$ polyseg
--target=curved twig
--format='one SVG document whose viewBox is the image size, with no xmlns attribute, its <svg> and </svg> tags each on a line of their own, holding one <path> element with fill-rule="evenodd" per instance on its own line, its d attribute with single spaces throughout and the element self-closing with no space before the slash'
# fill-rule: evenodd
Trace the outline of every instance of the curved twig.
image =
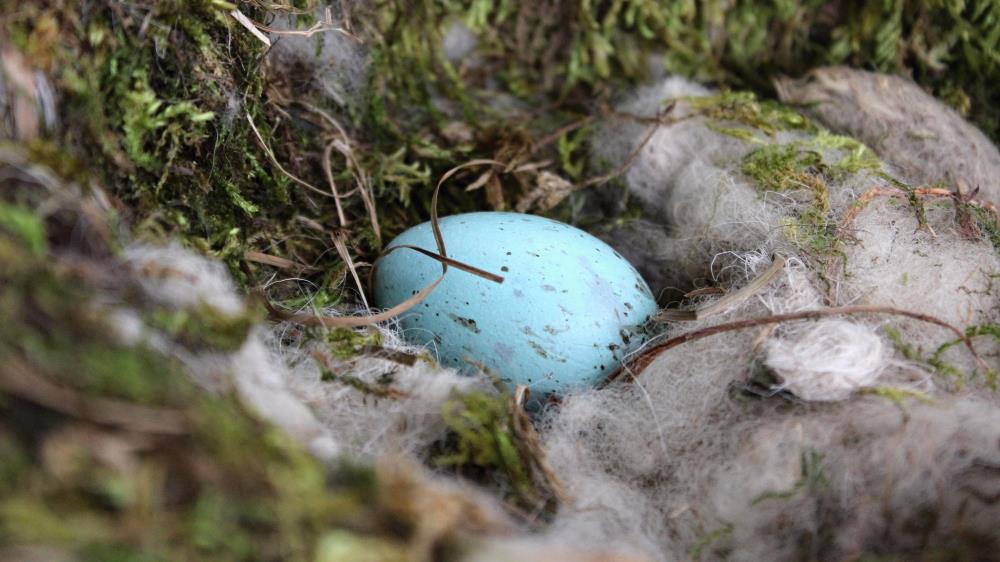
<svg viewBox="0 0 1000 562">
<path fill-rule="evenodd" d="M 673 348 L 686 343 L 706 338 L 717 334 L 784 322 L 856 314 L 887 314 L 907 317 L 942 327 L 952 332 L 962 341 L 979 364 L 987 370 L 991 370 L 976 350 L 970 338 L 958 328 L 938 318 L 929 315 L 886 306 L 852 305 L 782 314 L 741 320 L 707 327 L 676 336 L 651 347 L 610 375 L 600 386 L 603 387 L 615 381 L 627 372 L 632 379 L 636 378 L 661 354 Z"/>
</svg>

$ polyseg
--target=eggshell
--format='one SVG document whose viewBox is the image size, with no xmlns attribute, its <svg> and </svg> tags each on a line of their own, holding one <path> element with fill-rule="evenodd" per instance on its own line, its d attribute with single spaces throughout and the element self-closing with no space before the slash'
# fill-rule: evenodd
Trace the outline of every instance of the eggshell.
<svg viewBox="0 0 1000 562">
<path fill-rule="evenodd" d="M 483 212 L 444 217 L 439 223 L 449 257 L 505 277 L 501 285 L 451 267 L 442 283 L 419 305 L 399 317 L 405 339 L 413 343 L 431 346 L 441 364 L 469 371 L 478 363 L 510 385 L 527 384 L 536 398 L 592 387 L 616 369 L 625 355 L 645 340 L 644 325 L 657 308 L 648 286 L 634 267 L 608 245 L 580 229 L 543 217 L 515 213 Z M 374 275 L 374 298 L 377 306 L 387 308 L 399 304 L 433 282 L 441 274 L 441 263 L 411 250 L 400 248 L 379 260 Z M 437 251 L 430 223 L 424 223 L 402 233 L 388 246 L 411 245 Z"/>
</svg>

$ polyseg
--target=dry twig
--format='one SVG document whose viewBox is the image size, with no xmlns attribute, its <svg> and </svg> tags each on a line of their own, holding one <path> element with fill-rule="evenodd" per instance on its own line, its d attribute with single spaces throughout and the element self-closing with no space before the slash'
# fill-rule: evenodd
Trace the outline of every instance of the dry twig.
<svg viewBox="0 0 1000 562">
<path fill-rule="evenodd" d="M 988 371 L 992 370 L 979 355 L 969 337 L 958 328 L 940 319 L 929 315 L 886 306 L 854 305 L 782 314 L 747 319 L 706 327 L 673 337 L 651 347 L 610 375 L 601 386 L 605 386 L 613 382 L 626 373 L 634 380 L 661 354 L 673 348 L 689 342 L 698 340 L 722 333 L 741 330 L 758 326 L 772 325 L 792 321 L 816 319 L 828 317 L 858 314 L 884 314 L 902 316 L 943 327 L 956 335 L 965 345 L 981 367 Z"/>
</svg>

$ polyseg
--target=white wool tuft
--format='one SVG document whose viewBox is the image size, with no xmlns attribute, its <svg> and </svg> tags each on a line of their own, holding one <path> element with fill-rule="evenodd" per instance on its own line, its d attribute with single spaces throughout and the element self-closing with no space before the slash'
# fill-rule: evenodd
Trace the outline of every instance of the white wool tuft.
<svg viewBox="0 0 1000 562">
<path fill-rule="evenodd" d="M 317 456 L 326 460 L 345 453 L 360 459 L 373 460 L 393 450 L 420 455 L 447 431 L 441 417 L 442 406 L 455 392 L 493 391 L 485 376 L 465 376 L 418 359 L 412 367 L 376 358 L 336 365 L 337 369 L 371 385 L 391 380 L 393 389 L 402 393 L 400 398 L 375 398 L 339 381 L 323 382 L 314 354 L 324 352 L 318 342 L 304 343 L 298 327 L 281 323 L 269 329 L 255 328 L 240 348 L 232 353 L 187 349 L 144 324 L 140 316 L 122 308 L 112 314 L 120 338 L 131 343 L 143 342 L 183 362 L 194 379 L 207 389 L 221 393 L 234 388 L 250 407 L 300 440 Z M 175 245 L 160 247 L 133 245 L 123 253 L 135 279 L 150 301 L 179 309 L 208 305 L 221 314 L 236 315 L 245 313 L 244 304 L 223 265 Z M 385 349 L 414 355 L 424 350 L 405 345 L 395 331 L 383 328 L 379 336 Z"/>
<path fill-rule="evenodd" d="M 478 45 L 478 38 L 472 30 L 460 20 L 456 19 L 448 22 L 442 41 L 442 49 L 445 56 L 451 63 L 458 63 L 473 53 Z"/>
<path fill-rule="evenodd" d="M 357 459 L 372 460 L 393 451 L 422 455 L 429 446 L 443 437 L 446 430 L 441 414 L 444 403 L 455 394 L 475 391 L 493 391 L 485 376 L 463 375 L 451 369 L 441 368 L 421 358 L 412 366 L 401 365 L 391 360 L 368 357 L 348 362 L 335 362 L 336 371 L 373 386 L 391 380 L 391 387 L 403 395 L 397 398 L 381 398 L 370 396 L 343 382 L 323 381 L 320 367 L 312 357 L 312 353 L 322 353 L 321 346 L 315 343 L 305 344 L 301 347 L 281 341 L 273 334 L 268 345 L 277 358 L 291 369 L 285 381 L 299 400 L 308 405 L 325 426 L 335 433 L 348 452 Z M 387 349 L 412 353 L 423 350 L 399 344 L 397 334 L 383 329 L 383 346 Z"/>
<path fill-rule="evenodd" d="M 125 249 L 123 257 L 129 268 L 135 273 L 134 277 L 148 297 L 155 302 L 177 308 L 184 308 L 207 305 L 224 314 L 237 315 L 244 311 L 244 304 L 222 263 L 183 249 L 179 245 L 157 246 L 142 244 L 134 244 Z"/>
<path fill-rule="evenodd" d="M 801 328 L 797 326 L 788 330 L 780 336 L 770 338 L 767 343 L 765 364 L 783 380 L 775 389 L 786 390 L 805 400 L 818 401 L 842 400 L 860 388 L 874 385 L 886 364 L 886 350 L 881 338 L 870 327 L 843 320 L 826 320 Z"/>
</svg>

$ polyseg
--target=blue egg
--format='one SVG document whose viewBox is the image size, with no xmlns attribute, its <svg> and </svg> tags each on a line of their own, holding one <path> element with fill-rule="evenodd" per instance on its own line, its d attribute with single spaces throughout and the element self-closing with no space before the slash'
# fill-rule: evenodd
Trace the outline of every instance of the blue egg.
<svg viewBox="0 0 1000 562">
<path fill-rule="evenodd" d="M 528 385 L 536 399 L 593 387 L 618 368 L 624 356 L 645 340 L 644 324 L 658 309 L 649 288 L 634 267 L 608 245 L 582 230 L 547 218 L 516 213 L 484 212 L 448 216 L 439 221 L 448 257 L 504 277 L 500 284 L 451 267 L 445 278 L 424 301 L 399 317 L 406 341 L 431 347 L 441 364 L 468 371 L 482 365 L 509 385 Z M 374 298 L 376 305 L 387 309 L 408 299 L 441 276 L 440 262 L 405 247 L 386 255 L 377 264 L 374 276 Z M 406 230 L 388 246 L 411 245 L 437 252 L 430 222 Z"/>
</svg>

